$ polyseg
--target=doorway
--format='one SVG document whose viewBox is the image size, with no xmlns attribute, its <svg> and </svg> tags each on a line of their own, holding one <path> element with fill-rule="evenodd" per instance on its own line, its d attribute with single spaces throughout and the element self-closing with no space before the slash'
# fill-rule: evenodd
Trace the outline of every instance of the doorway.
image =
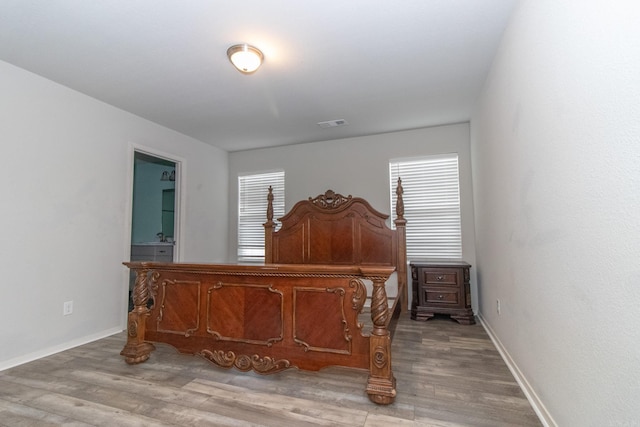
<svg viewBox="0 0 640 427">
<path fill-rule="evenodd" d="M 180 162 L 169 158 L 143 151 L 134 150 L 131 225 L 131 244 L 130 261 L 139 261 L 172 262 L 177 258 L 176 247 L 179 235 L 179 194 Z M 132 310 L 131 293 L 135 284 L 135 274 L 130 273 L 129 282 L 129 310 Z"/>
<path fill-rule="evenodd" d="M 175 222 L 176 202 L 176 184 L 178 179 L 177 162 L 168 159 L 159 157 L 135 150 L 134 155 L 133 190 L 132 211 L 131 245 L 159 243 L 174 243 L 177 239 L 176 233 L 177 229 Z"/>
</svg>

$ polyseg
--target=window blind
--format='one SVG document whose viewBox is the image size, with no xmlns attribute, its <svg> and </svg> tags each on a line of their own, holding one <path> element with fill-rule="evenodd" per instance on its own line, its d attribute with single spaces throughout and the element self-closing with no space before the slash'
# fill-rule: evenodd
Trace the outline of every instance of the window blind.
<svg viewBox="0 0 640 427">
<path fill-rule="evenodd" d="M 273 199 L 274 219 L 284 216 L 284 181 L 285 177 L 284 171 L 238 176 L 239 189 L 238 226 L 238 247 L 237 256 L 239 262 L 264 262 L 265 251 L 264 246 L 264 240 L 265 234 L 263 225 L 266 221 L 268 199 L 267 199 L 269 186 L 273 187 L 274 201 Z"/>
<path fill-rule="evenodd" d="M 405 209 L 407 244 L 407 255 L 409 259 L 432 258 L 462 258 L 462 250 L 458 157 L 457 153 L 412 159 L 391 160 L 389 164 L 391 192 L 392 219 L 396 217 L 395 209 L 397 196 L 396 190 L 398 175 L 402 180 L 404 205 Z"/>
</svg>

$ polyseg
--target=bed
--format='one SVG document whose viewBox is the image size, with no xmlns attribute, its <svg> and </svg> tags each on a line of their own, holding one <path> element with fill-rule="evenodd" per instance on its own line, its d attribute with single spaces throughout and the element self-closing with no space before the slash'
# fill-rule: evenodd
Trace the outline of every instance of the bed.
<svg viewBox="0 0 640 427">
<path fill-rule="evenodd" d="M 390 229 L 386 223 L 388 216 L 377 211 L 364 199 L 327 191 L 323 194 L 298 202 L 280 221 L 279 230 L 273 216 L 273 193 L 269 188 L 265 230 L 265 261 L 264 265 L 124 262 L 137 275 L 132 295 L 133 307 L 128 316 L 127 342 L 121 354 L 129 364 L 142 363 L 149 358 L 155 343 L 167 343 L 183 353 L 198 355 L 221 367 L 269 374 L 292 368 L 318 370 L 332 365 L 368 370 L 366 391 L 371 401 L 380 404 L 392 404 L 397 393 L 392 368 L 391 342 L 397 318 L 407 307 L 407 284 L 404 212 L 401 181 L 398 179 L 395 229 Z M 363 320 L 363 313 L 370 313 L 367 320 Z"/>
</svg>

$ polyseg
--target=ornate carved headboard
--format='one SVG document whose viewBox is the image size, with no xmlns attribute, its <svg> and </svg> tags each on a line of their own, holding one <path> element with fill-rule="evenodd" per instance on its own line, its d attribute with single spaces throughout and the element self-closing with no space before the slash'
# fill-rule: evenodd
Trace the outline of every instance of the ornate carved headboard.
<svg viewBox="0 0 640 427">
<path fill-rule="evenodd" d="M 390 265 L 396 267 L 399 289 L 406 293 L 406 246 L 404 210 L 401 181 L 398 179 L 395 230 L 390 229 L 385 222 L 388 216 L 375 210 L 367 201 L 359 197 L 345 196 L 330 190 L 316 197 L 296 203 L 289 213 L 279 219 L 281 227 L 276 233 L 272 207 L 273 195 L 269 188 L 267 219 L 265 225 L 265 262 L 269 264 L 318 264 L 341 265 Z"/>
</svg>

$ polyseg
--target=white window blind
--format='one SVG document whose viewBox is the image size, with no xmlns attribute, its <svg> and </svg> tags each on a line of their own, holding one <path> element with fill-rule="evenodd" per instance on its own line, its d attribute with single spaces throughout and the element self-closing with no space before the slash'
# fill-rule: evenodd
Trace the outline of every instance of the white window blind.
<svg viewBox="0 0 640 427">
<path fill-rule="evenodd" d="M 458 157 L 456 153 L 412 159 L 391 160 L 389 165 L 391 190 L 391 201 L 393 220 L 396 216 L 395 207 L 397 198 L 396 189 L 398 176 L 400 176 L 404 190 L 403 196 L 405 211 L 407 242 L 407 255 L 408 259 L 433 258 L 462 258 L 462 250 Z"/>
<path fill-rule="evenodd" d="M 274 219 L 284 216 L 284 188 L 285 176 L 284 171 L 273 172 L 241 176 L 238 177 L 239 190 L 238 227 L 238 262 L 264 262 L 265 251 L 264 246 L 265 231 L 263 225 L 267 221 L 268 187 L 272 186 L 274 197 L 273 203 L 274 213 Z"/>
</svg>

